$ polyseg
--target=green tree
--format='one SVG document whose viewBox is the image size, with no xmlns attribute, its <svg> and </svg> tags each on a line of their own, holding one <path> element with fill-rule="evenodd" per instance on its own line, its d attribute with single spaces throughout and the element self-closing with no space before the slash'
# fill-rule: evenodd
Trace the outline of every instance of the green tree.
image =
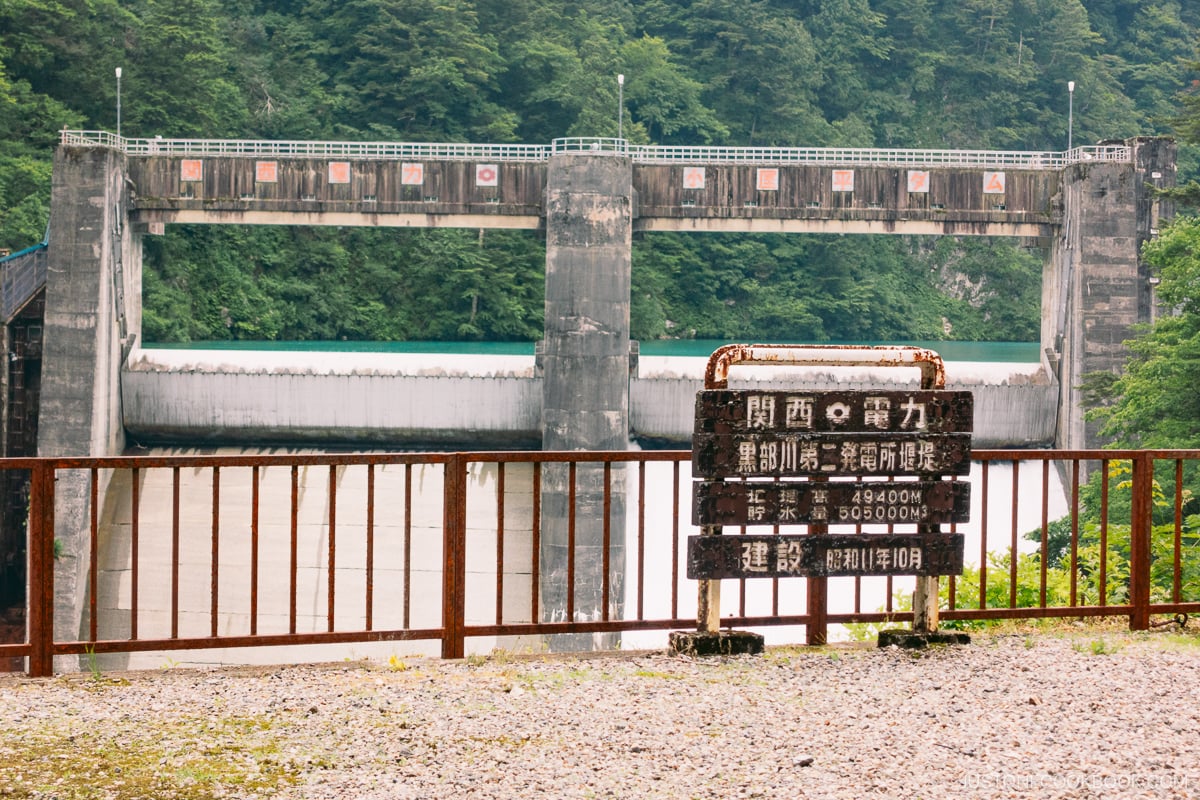
<svg viewBox="0 0 1200 800">
<path fill-rule="evenodd" d="M 817 106 L 817 91 L 822 83 L 817 67 L 817 46 L 802 21 L 788 14 L 778 12 L 763 0 L 698 0 L 689 6 L 680 27 L 686 39 L 685 50 L 691 53 L 695 71 L 707 89 L 706 100 L 730 130 L 730 143 L 747 146 L 816 145 L 832 143 L 833 131 Z"/>
<path fill-rule="evenodd" d="M 246 127 L 246 104 L 234 78 L 233 57 L 219 4 L 209 0 L 141 0 L 134 5 L 139 21 L 126 32 L 122 89 L 125 109 L 123 133 L 134 136 L 147 136 L 219 138 L 236 135 Z"/>
<path fill-rule="evenodd" d="M 379 139 L 454 141 L 512 141 L 516 126 L 515 115 L 491 99 L 504 67 L 493 36 L 480 32 L 476 13 L 468 0 L 354 0 L 344 3 L 331 0 L 313 0 L 306 6 L 306 18 L 314 31 L 320 31 L 318 52 L 335 95 L 346 98 L 342 122 L 347 133 Z"/>
<path fill-rule="evenodd" d="M 26 79 L 10 80 L 3 59 L 4 51 L 0 49 L 0 247 L 11 250 L 19 250 L 41 240 L 45 234 L 49 211 L 52 148 L 58 128 L 79 125 L 81 117 L 53 98 L 35 92 Z"/>
<path fill-rule="evenodd" d="M 52 149 L 60 127 L 115 127 L 115 66 L 123 67 L 123 132 L 133 135 L 503 141 L 617 134 L 617 73 L 626 74 L 624 132 L 633 142 L 1060 149 L 1066 142 L 1066 81 L 1075 80 L 1075 141 L 1158 131 L 1175 115 L 1182 137 L 1200 138 L 1200 100 L 1176 93 L 1200 72 L 1192 59 L 1200 8 L 1175 0 L 644 0 L 582 0 L 568 5 L 538 0 L 131 0 L 7 0 L 0 13 L 0 247 L 21 248 L 39 240 L 46 226 Z M 540 245 L 527 237 L 497 233 L 416 235 L 412 232 L 253 230 L 236 235 L 187 227 L 149 245 L 146 318 L 155 335 L 191 338 L 273 336 L 284 338 L 537 337 L 540 326 Z M 1010 242 L 809 237 L 690 237 L 654 234 L 636 243 L 632 319 L 636 336 L 777 336 L 795 339 L 932 337 L 1035 339 L 1038 257 Z M 230 286 L 249 294 L 248 304 L 191 295 Z M 1181 180 L 1200 165 L 1200 147 L 1181 145 Z M 421 298 L 446 312 L 431 316 Z M 236 256 L 209 250 L 233 246 Z"/>
<path fill-rule="evenodd" d="M 236 77 L 248 105 L 246 135 L 270 139 L 317 139 L 334 137 L 345 99 L 329 91 L 327 76 L 318 64 L 312 40 L 313 32 L 302 20 L 269 8 L 258 14 L 236 18 L 232 22 L 231 37 L 234 44 Z"/>
<path fill-rule="evenodd" d="M 13 80 L 27 84 L 30 98 L 44 98 L 66 107 L 93 127 L 115 127 L 115 68 L 125 64 L 127 34 L 139 24 L 136 12 L 116 0 L 7 0 L 0 5 L 0 57 L 5 61 L 8 73 Z M 38 131 L 39 138 L 54 133 L 56 127 Z"/>
<path fill-rule="evenodd" d="M 684 75 L 674 62 L 665 42 L 660 38 L 645 37 L 624 44 L 620 52 L 620 64 L 629 74 L 626 96 L 632 117 L 644 126 L 654 143 L 707 143 L 723 139 L 729 131 L 700 100 L 702 87 L 700 83 Z"/>
</svg>

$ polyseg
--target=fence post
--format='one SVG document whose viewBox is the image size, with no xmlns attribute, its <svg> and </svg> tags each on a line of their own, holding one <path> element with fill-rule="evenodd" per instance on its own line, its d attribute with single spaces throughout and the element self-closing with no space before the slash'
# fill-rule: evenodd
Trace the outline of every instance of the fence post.
<svg viewBox="0 0 1200 800">
<path fill-rule="evenodd" d="M 465 620 L 466 493 L 467 487 L 467 461 L 463 454 L 455 453 L 450 455 L 445 465 L 443 497 L 443 619 L 442 658 L 463 658 L 465 650 L 465 638 L 463 632 Z"/>
<path fill-rule="evenodd" d="M 1130 566 L 1129 589 L 1132 610 L 1130 616 L 1130 630 L 1148 630 L 1150 625 L 1151 545 L 1153 474 L 1154 459 L 1145 453 L 1137 453 L 1133 459 L 1130 541 Z"/>
<path fill-rule="evenodd" d="M 29 660 L 29 676 L 34 677 L 50 677 L 53 673 L 54 612 L 54 468 L 42 460 L 30 473 L 30 507 L 28 525 L 28 635 L 31 648 Z"/>
</svg>

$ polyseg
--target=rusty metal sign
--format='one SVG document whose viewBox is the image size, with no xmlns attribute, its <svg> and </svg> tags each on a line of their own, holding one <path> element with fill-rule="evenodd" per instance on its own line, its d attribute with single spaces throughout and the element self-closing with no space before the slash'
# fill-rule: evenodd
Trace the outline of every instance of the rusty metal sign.
<svg viewBox="0 0 1200 800">
<path fill-rule="evenodd" d="M 970 510 L 970 484 L 956 481 L 856 482 L 774 481 L 734 482 L 700 481 L 693 485 L 693 523 L 700 525 L 788 525 L 818 523 L 833 524 L 936 524 L 968 521 Z"/>
<path fill-rule="evenodd" d="M 909 575 L 930 576 L 962 573 L 963 568 L 964 534 L 917 533 L 913 534 L 862 534 L 807 536 L 750 535 L 746 536 L 689 536 L 686 575 L 691 579 L 816 577 L 891 575 Z"/>
<path fill-rule="evenodd" d="M 970 484 L 940 479 L 970 474 L 973 397 L 969 392 L 945 392 L 945 366 L 937 352 L 915 347 L 850 347 L 770 345 L 725 345 L 712 353 L 706 366 L 704 390 L 697 394 L 692 453 L 693 521 L 702 527 L 703 535 L 689 538 L 687 576 L 701 581 L 697 614 L 699 631 L 715 632 L 720 626 L 720 580 L 726 578 L 809 576 L 809 644 L 824 643 L 826 619 L 825 576 L 917 575 L 913 626 L 924 629 L 937 615 L 937 575 L 962 573 L 963 535 L 937 531 L 937 525 L 969 520 Z M 738 391 L 728 391 L 729 368 L 752 364 L 911 367 L 921 370 L 921 389 Z M 723 525 L 790 525 L 808 525 L 809 535 L 722 536 Z M 828 535 L 829 525 L 914 525 L 917 533 Z M 917 478 L 921 480 L 874 480 L 870 478 Z"/>
<path fill-rule="evenodd" d="M 906 433 L 863 434 L 783 434 L 775 432 L 754 432 L 742 434 L 694 434 L 693 439 L 693 476 L 700 478 L 760 477 L 785 478 L 808 478 L 824 476 L 927 477 L 970 474 L 971 434 L 945 434 L 915 435 Z"/>
<path fill-rule="evenodd" d="M 784 433 L 820 432 L 837 434 L 890 432 L 916 434 L 971 433 L 973 424 L 973 394 L 969 391 L 799 391 L 705 390 L 697 393 L 695 413 L 695 433 L 733 434 L 770 431 Z"/>
</svg>

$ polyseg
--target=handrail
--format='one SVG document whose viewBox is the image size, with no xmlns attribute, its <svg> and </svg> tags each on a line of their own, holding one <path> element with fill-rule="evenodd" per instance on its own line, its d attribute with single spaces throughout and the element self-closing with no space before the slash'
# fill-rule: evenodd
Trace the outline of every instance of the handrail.
<svg viewBox="0 0 1200 800">
<path fill-rule="evenodd" d="M 12 320 L 15 316 L 41 288 L 45 285 L 49 260 L 47 243 L 43 242 L 0 259 L 0 320 L 6 324 Z"/>
<path fill-rule="evenodd" d="M 794 164 L 907 166 L 982 167 L 1040 170 L 1058 170 L 1071 163 L 1087 161 L 1128 162 L 1131 158 L 1131 149 L 1124 146 L 1077 147 L 1065 153 L 1057 152 L 849 148 L 775 148 L 681 147 L 656 146 L 631 148 L 636 163 L 733 163 L 787 165 Z"/>
<path fill-rule="evenodd" d="M 640 146 L 631 146 L 626 139 L 594 137 L 566 137 L 553 139 L 550 148 L 551 154 L 555 155 L 570 153 L 587 153 L 594 154 L 598 153 L 623 154 L 627 155 L 645 149 Z"/>
<path fill-rule="evenodd" d="M 1132 149 L 1123 145 L 1080 146 L 1064 152 L 1040 151 L 808 147 L 745 147 L 634 145 L 623 139 L 599 137 L 567 137 L 555 139 L 550 145 L 522 144 L 502 144 L 192 139 L 123 137 L 107 131 L 62 130 L 59 139 L 63 146 L 108 147 L 135 157 L 174 155 L 256 157 L 389 159 L 427 159 L 520 162 L 544 162 L 554 155 L 581 153 L 628 156 L 636 164 L 746 164 L 783 165 L 802 164 L 859 166 L 962 167 L 1005 168 L 1032 170 L 1057 170 L 1075 162 L 1130 162 Z"/>
<path fill-rule="evenodd" d="M 61 145 L 107 147 L 120 150 L 131 156 L 158 156 L 167 155 L 256 157 L 392 159 L 432 159 L 486 161 L 531 161 L 540 162 L 548 160 L 548 148 L 544 145 L 510 144 L 363 142 L 331 141 L 243 140 L 176 139 L 162 138 L 131 138 L 118 136 L 106 131 L 78 131 L 62 130 L 60 138 Z"/>
<path fill-rule="evenodd" d="M 443 657 L 462 657 L 466 638 L 503 635 L 542 635 L 676 629 L 688 624 L 677 601 L 692 590 L 678 571 L 679 545 L 687 534 L 684 464 L 693 457 L 689 451 L 481 452 L 180 455 L 0 459 L 0 471 L 29 481 L 26 634 L 22 643 L 0 642 L 0 658 L 25 657 L 30 676 L 51 675 L 55 656 L 423 639 L 441 641 Z M 1191 492 L 1183 462 L 1200 460 L 1200 450 L 973 451 L 982 473 L 973 483 L 981 508 L 975 582 L 950 578 L 944 619 L 977 620 L 1128 616 L 1131 630 L 1148 629 L 1151 615 L 1200 613 L 1200 599 L 1194 588 L 1196 564 L 1181 500 Z M 537 612 L 540 509 L 546 487 L 540 477 L 550 464 L 604 463 L 605 487 L 636 478 L 636 539 L 634 600 L 615 617 L 542 620 Z M 219 585 L 217 546 L 249 538 L 253 554 L 272 546 L 258 534 L 289 523 L 326 530 L 330 547 L 305 561 L 327 570 L 326 611 L 312 611 L 314 625 L 258 629 L 261 564 L 240 596 L 181 592 L 178 557 L 171 547 L 145 548 L 151 542 L 170 545 L 189 511 L 178 499 L 190 497 L 196 508 L 212 515 L 210 586 Z M 383 493 L 384 465 L 407 465 L 389 479 L 405 497 L 424 491 L 442 494 L 442 515 L 434 513 L 420 525 L 442 533 L 442 589 L 422 598 L 424 606 L 441 601 L 443 613 L 410 620 L 408 594 L 397 609 L 372 594 L 371 556 L 364 555 L 368 578 L 354 593 L 334 583 L 364 566 L 336 555 L 347 547 L 365 555 L 389 546 L 407 553 L 414 534 L 407 510 L 402 524 L 378 526 L 374 510 L 397 500 Z M 92 511 L 97 513 L 103 472 L 125 472 L 119 491 L 128 491 L 129 525 L 102 522 L 106 517 L 92 512 L 76 545 L 90 553 L 88 630 L 69 625 L 54 632 L 55 488 L 67 470 L 91 486 Z M 913 614 L 893 607 L 890 587 L 879 610 L 861 610 L 862 589 L 855 583 L 853 611 L 829 609 L 826 601 L 747 606 L 744 596 L 721 616 L 722 627 L 908 621 Z M 115 614 L 148 621 L 157 601 L 140 605 L 136 591 L 118 606 L 99 596 L 118 587 L 103 583 L 96 555 L 101 538 L 128 549 L 131 586 L 138 585 L 137 571 L 164 566 L 173 587 L 168 616 L 138 631 L 136 623 L 113 639 Z M 1128 502 L 1100 501 L 1100 550 L 1085 558 L 1081 550 L 1083 461 L 1127 487 Z M 1049 586 L 1046 569 L 1051 566 L 1049 499 L 1055 467 L 1071 499 L 1065 513 L 1072 535 L 1057 571 L 1070 579 L 1070 588 Z M 231 492 L 218 492 L 222 478 L 287 492 L 290 473 L 290 500 L 268 510 L 252 499 L 247 519 L 227 520 Z M 467 616 L 464 589 L 469 560 L 498 587 L 495 616 Z M 1041 507 L 1041 542 L 1028 549 L 1037 556 L 1042 575 L 1018 576 L 1019 537 L 1034 523 L 1019 523 L 1020 511 Z M 428 489 L 414 488 L 409 467 L 440 465 L 441 480 Z M 532 574 L 527 603 L 500 585 L 504 574 Z M 180 608 L 210 616 L 210 631 L 179 631 Z M 504 546 L 522 531 L 528 532 L 527 561 L 506 559 Z M 329 515 L 305 522 L 300 507 L 308 493 Z M 218 630 L 217 618 L 230 612 L 246 616 L 244 626 Z M 187 476 L 212 487 L 211 502 L 186 490 Z M 467 526 L 467 505 L 476 513 L 498 521 L 490 536 L 486 524 Z M 668 586 L 663 598 L 643 604 L 647 584 Z M 991 552 L 1009 553 L 1008 567 L 984 567 Z M 651 481 L 665 481 L 662 499 L 646 504 Z M 1110 557 L 1128 562 L 1128 571 L 1105 576 Z M 988 509 L 995 509 L 1012 523 L 987 528 Z M 351 515 L 333 511 L 365 503 L 365 524 Z M 1079 582 L 1089 571 L 1098 564 L 1098 578 L 1087 592 Z M 166 514 L 169 525 L 138 525 L 155 514 Z M 519 498 L 524 511 L 509 518 L 505 504 Z M 494 470 L 495 481 L 477 481 L 481 464 Z M 1017 480 L 1034 462 L 1034 486 Z M 1161 492 L 1169 504 L 1154 511 L 1152 498 Z M 1170 514 L 1169 499 L 1175 498 L 1173 519 L 1155 520 L 1153 514 Z M 348 483 L 340 479 L 345 466 L 359 470 Z M 648 462 L 663 462 L 655 477 L 647 473 Z M 646 554 L 669 551 L 669 557 L 651 562 Z M 1012 462 L 1006 473 L 990 471 L 999 463 Z M 296 617 L 295 596 L 284 609 Z M 1109 471 L 1119 461 L 1131 462 L 1119 471 Z M 292 582 L 299 563 L 292 555 Z"/>
</svg>

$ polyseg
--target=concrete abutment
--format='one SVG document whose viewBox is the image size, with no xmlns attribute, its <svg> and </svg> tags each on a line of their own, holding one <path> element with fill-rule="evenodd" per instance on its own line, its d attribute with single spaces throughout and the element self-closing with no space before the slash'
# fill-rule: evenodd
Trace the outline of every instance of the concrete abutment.
<svg viewBox="0 0 1200 800">
<path fill-rule="evenodd" d="M 1160 222 L 1172 216 L 1172 203 L 1155 196 L 1155 189 L 1175 186 L 1176 144 L 1165 138 L 1137 138 L 1127 141 L 1133 153 L 1132 163 L 1074 163 L 1066 169 L 1062 186 L 1063 219 L 1059 234 L 1054 240 L 1043 277 L 1042 344 L 1046 365 L 1058 375 L 1060 390 L 1055 445 L 1066 449 L 1094 448 L 1103 444 L 1097 422 L 1085 420 L 1086 401 L 1080 388 L 1088 372 L 1120 373 L 1129 354 L 1125 342 L 1134 336 L 1134 325 L 1152 321 L 1154 308 L 1151 277 L 1140 257 L 1142 245 L 1156 233 Z"/>
<path fill-rule="evenodd" d="M 125 155 L 111 149 L 62 147 L 56 150 L 52 184 L 52 216 L 49 231 L 39 419 L 37 448 L 40 456 L 109 456 L 121 453 L 125 442 L 120 399 L 120 368 L 141 322 L 141 239 L 129 223 Z M 90 555 L 90 475 L 84 471 L 59 472 L 55 489 L 55 535 L 60 553 L 56 566 L 55 629 L 64 632 L 79 630 L 82 619 Z M 104 495 L 108 477 L 105 470 L 97 474 L 99 497 Z"/>
</svg>

